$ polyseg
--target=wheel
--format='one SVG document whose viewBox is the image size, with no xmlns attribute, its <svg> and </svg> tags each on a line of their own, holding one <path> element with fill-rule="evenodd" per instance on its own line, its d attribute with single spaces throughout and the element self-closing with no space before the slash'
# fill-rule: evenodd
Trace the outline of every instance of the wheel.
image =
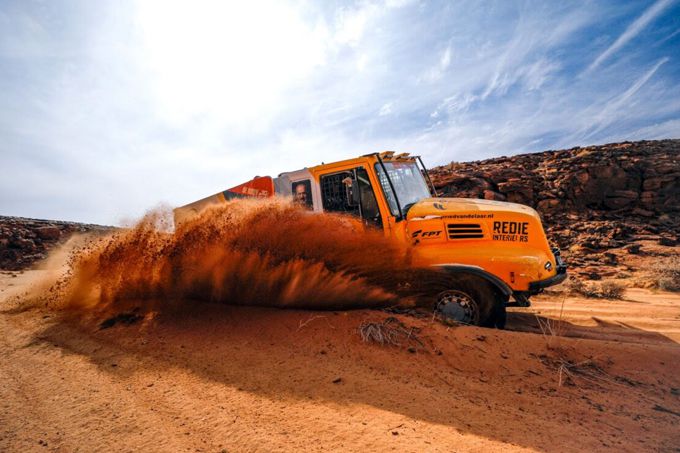
<svg viewBox="0 0 680 453">
<path fill-rule="evenodd" d="M 504 328 L 506 320 L 505 298 L 499 295 L 485 280 L 472 276 L 458 276 L 447 283 L 448 288 L 437 293 L 434 310 L 436 315 L 445 321 L 485 327 L 495 327 L 500 329 Z"/>
<path fill-rule="evenodd" d="M 478 303 L 469 294 L 456 290 L 447 290 L 438 294 L 435 310 L 443 319 L 459 323 L 473 325 L 479 325 L 479 320 L 480 316 Z"/>
</svg>

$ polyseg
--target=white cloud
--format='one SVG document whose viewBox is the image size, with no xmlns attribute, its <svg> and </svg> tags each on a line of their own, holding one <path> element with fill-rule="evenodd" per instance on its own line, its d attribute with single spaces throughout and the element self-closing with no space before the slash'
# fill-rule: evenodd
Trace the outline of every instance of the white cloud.
<svg viewBox="0 0 680 453">
<path fill-rule="evenodd" d="M 598 67 L 607 59 L 617 52 L 631 40 L 635 38 L 639 33 L 655 19 L 674 1 L 672 0 L 658 0 L 646 10 L 634 21 L 627 28 L 612 44 L 595 59 L 587 69 L 586 72 L 590 72 Z"/>
<path fill-rule="evenodd" d="M 483 100 L 493 95 L 503 95 L 517 83 L 522 81 L 532 88 L 540 87 L 554 70 L 559 69 L 559 64 L 555 62 L 551 52 L 575 40 L 575 34 L 585 29 L 597 21 L 597 17 L 579 5 L 571 9 L 551 11 L 545 11 L 546 6 L 533 8 L 520 9 L 517 22 L 510 22 L 508 33 L 498 41 L 498 52 L 490 51 L 486 58 L 493 67 L 487 74 L 487 83 L 481 94 Z"/>
<path fill-rule="evenodd" d="M 542 58 L 537 61 L 525 67 L 521 73 L 521 77 L 525 85 L 528 90 L 538 90 L 548 81 L 551 75 L 560 69 L 559 63 Z"/>
<path fill-rule="evenodd" d="M 667 139 L 678 138 L 680 133 L 680 119 L 673 119 L 653 124 L 633 131 L 629 134 L 630 140 L 641 139 L 647 139 L 651 140 L 658 139 Z"/>
<path fill-rule="evenodd" d="M 439 116 L 439 111 L 445 111 L 450 116 L 454 115 L 458 113 L 467 111 L 472 104 L 479 100 L 479 96 L 468 93 L 461 93 L 449 97 L 445 99 L 440 103 L 435 111 L 431 116 L 435 118 Z"/>
<path fill-rule="evenodd" d="M 651 78 L 661 66 L 668 62 L 669 58 L 665 57 L 658 61 L 655 65 L 643 74 L 629 87 L 624 91 L 608 101 L 601 107 L 599 112 L 591 118 L 588 125 L 574 134 L 574 138 L 578 138 L 581 140 L 588 140 L 620 118 L 625 112 L 625 107 L 640 90 Z"/>
<path fill-rule="evenodd" d="M 451 48 L 449 44 L 439 57 L 437 64 L 427 70 L 424 76 L 424 80 L 428 82 L 435 82 L 440 80 L 445 74 L 451 63 Z"/>
<path fill-rule="evenodd" d="M 390 102 L 382 105 L 379 112 L 379 116 L 386 116 L 392 114 L 392 102 Z"/>
<path fill-rule="evenodd" d="M 371 18 L 378 10 L 377 6 L 373 4 L 368 4 L 363 7 L 358 9 L 344 8 L 340 9 L 337 13 L 335 21 L 335 30 L 334 39 L 337 43 L 354 47 L 358 46 L 363 36 L 368 23 Z"/>
<path fill-rule="evenodd" d="M 451 50 L 450 45 L 444 52 L 441 57 L 440 60 L 440 66 L 441 70 L 445 70 L 449 67 L 451 60 Z"/>
</svg>

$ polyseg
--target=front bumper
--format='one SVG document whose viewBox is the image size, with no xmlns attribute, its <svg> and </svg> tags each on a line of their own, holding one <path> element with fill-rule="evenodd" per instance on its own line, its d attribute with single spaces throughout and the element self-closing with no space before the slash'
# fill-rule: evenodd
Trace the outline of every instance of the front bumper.
<svg viewBox="0 0 680 453">
<path fill-rule="evenodd" d="M 532 294 L 536 294 L 540 292 L 544 289 L 551 286 L 556 285 L 564 281 L 567 277 L 567 266 L 561 258 L 559 249 L 553 249 L 553 253 L 556 265 L 556 274 L 549 278 L 529 283 L 529 292 Z"/>
</svg>

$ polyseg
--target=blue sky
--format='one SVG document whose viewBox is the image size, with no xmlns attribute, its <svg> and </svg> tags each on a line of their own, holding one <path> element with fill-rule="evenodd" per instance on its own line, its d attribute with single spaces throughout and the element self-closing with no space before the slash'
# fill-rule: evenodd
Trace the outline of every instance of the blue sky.
<svg viewBox="0 0 680 453">
<path fill-rule="evenodd" d="M 392 0 L 373 2 L 258 1 L 236 2 L 0 0 L 0 214 L 117 224 L 161 203 L 177 206 L 250 179 L 385 149 L 421 154 L 428 165 L 615 141 L 680 137 L 680 1 L 447 1 L 443 2 Z"/>
</svg>

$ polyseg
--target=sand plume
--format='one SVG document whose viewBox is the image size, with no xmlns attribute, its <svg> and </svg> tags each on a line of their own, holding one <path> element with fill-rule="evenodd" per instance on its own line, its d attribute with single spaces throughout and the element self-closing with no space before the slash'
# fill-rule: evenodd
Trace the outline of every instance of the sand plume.
<svg viewBox="0 0 680 453">
<path fill-rule="evenodd" d="M 169 231 L 171 223 L 169 210 L 158 209 L 149 213 L 131 229 L 118 232 L 93 244 L 74 258 L 68 305 L 72 307 L 125 308 L 142 300 L 146 308 L 153 309 L 203 301 L 242 305 L 259 305 L 321 309 L 378 306 L 408 302 L 404 297 L 397 297 L 395 291 L 412 271 L 407 267 L 409 248 L 384 237 L 381 231 L 366 229 L 355 219 L 340 215 L 311 213 L 280 199 L 260 200 L 234 200 L 205 211 L 198 217 L 181 225 L 174 233 Z"/>
</svg>

